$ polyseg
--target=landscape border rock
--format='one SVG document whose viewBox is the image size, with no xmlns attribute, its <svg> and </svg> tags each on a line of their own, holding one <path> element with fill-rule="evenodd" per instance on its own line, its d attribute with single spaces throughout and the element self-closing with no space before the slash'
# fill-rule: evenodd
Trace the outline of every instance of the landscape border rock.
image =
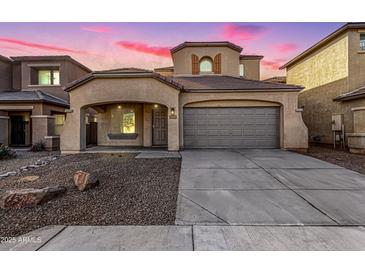
<svg viewBox="0 0 365 274">
<path fill-rule="evenodd" d="M 35 164 L 31 164 L 26 166 L 22 166 L 16 170 L 15 171 L 11 171 L 0 174 L 0 180 L 4 178 L 6 178 L 10 176 L 14 176 L 31 169 L 38 168 L 47 165 L 51 162 L 57 160 L 61 156 L 57 155 L 51 155 L 49 156 L 43 157 L 37 160 Z"/>
<path fill-rule="evenodd" d="M 65 193 L 67 189 L 62 186 L 57 186 L 53 187 L 47 187 L 39 189 L 30 188 L 26 189 L 9 190 L 4 193 L 0 196 L 0 207 L 5 209 L 10 208 L 18 208 L 33 207 L 48 201 L 61 195 Z"/>
</svg>

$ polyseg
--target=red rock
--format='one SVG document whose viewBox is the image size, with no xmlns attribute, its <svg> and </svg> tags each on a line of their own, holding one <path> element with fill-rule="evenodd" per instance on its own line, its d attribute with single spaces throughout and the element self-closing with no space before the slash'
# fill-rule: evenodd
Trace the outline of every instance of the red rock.
<svg viewBox="0 0 365 274">
<path fill-rule="evenodd" d="M 80 170 L 76 172 L 73 177 L 75 185 L 80 191 L 84 191 L 88 189 L 92 188 L 99 184 L 99 181 L 97 177 L 93 174 Z"/>
<path fill-rule="evenodd" d="M 37 205 L 41 204 L 63 194 L 66 192 L 66 188 L 61 186 L 57 186 L 55 187 L 48 187 L 40 189 L 33 189 L 35 188 L 13 190 L 9 190 L 2 194 L 0 198 L 0 208 L 16 208 L 33 207 Z"/>
</svg>

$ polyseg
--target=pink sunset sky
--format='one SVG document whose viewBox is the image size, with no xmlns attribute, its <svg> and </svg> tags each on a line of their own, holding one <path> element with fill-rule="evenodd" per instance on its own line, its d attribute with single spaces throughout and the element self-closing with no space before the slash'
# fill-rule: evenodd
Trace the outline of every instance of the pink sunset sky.
<svg viewBox="0 0 365 274">
<path fill-rule="evenodd" d="M 98 70 L 125 67 L 133 67 L 150 69 L 173 65 L 169 49 L 185 41 L 230 41 L 244 48 L 242 54 L 254 54 L 265 55 L 262 61 L 261 78 L 265 79 L 269 77 L 284 75 L 285 71 L 277 69 L 283 64 L 344 24 L 342 23 L 0 23 L 0 55 L 7 56 L 42 55 L 69 55 L 93 70 Z"/>
</svg>

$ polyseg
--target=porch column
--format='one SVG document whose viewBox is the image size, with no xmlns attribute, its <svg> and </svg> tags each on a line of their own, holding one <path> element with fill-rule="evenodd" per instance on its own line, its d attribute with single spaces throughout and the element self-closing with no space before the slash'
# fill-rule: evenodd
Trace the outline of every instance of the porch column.
<svg viewBox="0 0 365 274">
<path fill-rule="evenodd" d="M 145 104 L 147 103 L 143 104 L 143 146 L 146 147 L 151 147 L 152 145 L 152 104 Z"/>
<path fill-rule="evenodd" d="M 82 150 L 85 150 L 86 146 L 86 134 L 85 113 L 85 109 L 73 109 L 71 113 L 67 113 L 66 116 L 65 123 L 62 128 L 61 133 L 61 138 L 60 145 L 62 153 L 77 153 Z"/>
<path fill-rule="evenodd" d="M 9 135 L 9 116 L 5 115 L 3 115 L 0 111 L 0 144 L 9 145 L 9 139 L 8 141 Z"/>
<path fill-rule="evenodd" d="M 176 107 L 173 106 L 174 110 L 174 114 L 171 113 L 171 107 L 168 107 L 168 150 L 171 151 L 179 151 L 179 116 L 178 105 L 174 106 Z"/>
<path fill-rule="evenodd" d="M 31 115 L 32 123 L 32 143 L 34 144 L 41 141 L 46 142 L 45 136 L 53 136 L 54 134 L 54 125 L 55 118 L 54 116 L 46 115 Z"/>
</svg>

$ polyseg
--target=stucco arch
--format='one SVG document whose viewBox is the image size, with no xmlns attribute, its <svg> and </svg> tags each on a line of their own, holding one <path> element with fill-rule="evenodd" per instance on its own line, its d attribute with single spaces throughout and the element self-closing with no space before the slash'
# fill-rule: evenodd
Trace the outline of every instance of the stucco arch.
<svg viewBox="0 0 365 274">
<path fill-rule="evenodd" d="M 62 131 L 61 146 L 61 150 L 65 152 L 80 151 L 86 148 L 85 139 L 86 141 L 85 111 L 86 107 L 112 103 L 127 102 L 154 103 L 166 106 L 170 111 L 173 107 L 178 118 L 179 112 L 179 90 L 169 85 L 151 77 L 141 78 L 122 77 L 124 78 L 105 78 L 94 79 L 75 88 L 70 91 L 70 103 L 72 112 L 67 114 L 65 124 Z M 179 146 L 178 141 L 179 126 L 178 119 L 168 119 L 168 146 L 169 150 L 178 150 Z"/>
<path fill-rule="evenodd" d="M 84 107 L 106 103 L 120 102 L 124 101 L 133 102 L 146 102 L 162 104 L 168 107 L 177 107 L 178 105 L 179 90 L 165 84 L 153 78 L 119 78 L 117 79 L 95 79 L 75 89 L 70 92 L 70 103 L 72 107 Z"/>
<path fill-rule="evenodd" d="M 260 100 L 238 99 L 232 99 L 224 100 L 220 99 L 217 99 L 213 100 L 205 100 L 195 101 L 187 103 L 181 107 L 223 107 L 227 106 L 234 107 L 241 107 L 260 106 L 274 106 L 281 107 L 283 103 L 264 100 Z"/>
</svg>

